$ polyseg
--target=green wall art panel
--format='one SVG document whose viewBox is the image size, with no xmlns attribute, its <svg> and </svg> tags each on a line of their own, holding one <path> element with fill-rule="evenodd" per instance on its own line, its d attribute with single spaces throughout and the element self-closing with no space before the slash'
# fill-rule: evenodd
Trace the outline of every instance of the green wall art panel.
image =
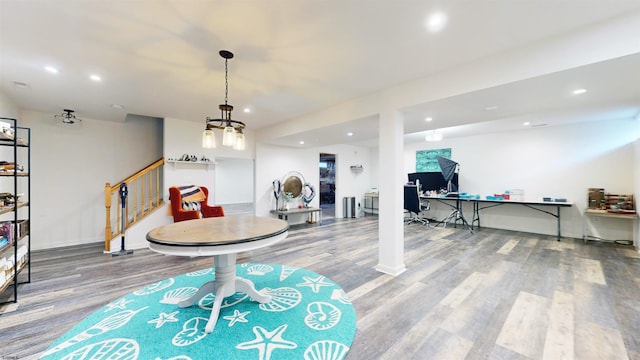
<svg viewBox="0 0 640 360">
<path fill-rule="evenodd" d="M 416 172 L 440 172 L 441 170 L 438 162 L 436 157 L 441 156 L 446 158 L 451 159 L 451 148 L 445 148 L 441 149 L 422 150 L 416 151 Z"/>
</svg>

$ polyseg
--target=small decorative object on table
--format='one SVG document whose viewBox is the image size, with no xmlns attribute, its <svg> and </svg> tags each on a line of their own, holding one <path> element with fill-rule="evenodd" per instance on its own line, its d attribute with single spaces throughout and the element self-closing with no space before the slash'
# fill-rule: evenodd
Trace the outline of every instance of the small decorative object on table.
<svg viewBox="0 0 640 360">
<path fill-rule="evenodd" d="M 293 194 L 290 192 L 283 192 L 283 202 L 281 210 L 285 210 L 283 211 L 289 210 L 290 204 L 293 198 Z"/>
</svg>

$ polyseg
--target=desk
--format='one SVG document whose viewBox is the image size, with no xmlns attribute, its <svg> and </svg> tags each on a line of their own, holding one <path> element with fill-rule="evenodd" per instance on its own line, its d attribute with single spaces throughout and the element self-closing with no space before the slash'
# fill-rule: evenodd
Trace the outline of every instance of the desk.
<svg viewBox="0 0 640 360">
<path fill-rule="evenodd" d="M 191 306 L 204 296 L 210 293 L 215 293 L 215 298 L 209 319 L 205 328 L 205 333 L 211 333 L 216 324 L 223 299 L 238 292 L 245 293 L 255 300 L 261 303 L 268 303 L 272 298 L 259 292 L 251 281 L 247 279 L 236 277 L 236 257 L 238 252 L 253 250 L 271 245 L 285 238 L 288 234 L 288 224 L 284 221 L 272 218 L 251 216 L 228 216 L 189 220 L 165 225 L 152 230 L 146 235 L 151 250 L 162 254 L 182 256 L 213 256 L 215 269 L 214 280 L 204 283 L 191 298 L 179 302 L 178 306 L 182 308 Z"/>
<path fill-rule="evenodd" d="M 283 219 L 288 222 L 288 216 L 295 214 L 308 213 L 309 215 L 307 222 L 311 224 L 317 222 L 320 226 L 322 219 L 322 208 L 305 207 L 300 208 L 294 208 L 287 210 L 271 210 L 270 213 L 277 214 L 279 219 Z"/>
<path fill-rule="evenodd" d="M 639 218 L 637 213 L 622 213 L 610 212 L 606 210 L 586 209 L 584 213 L 585 216 L 594 217 L 602 217 L 607 218 L 629 220 L 634 221 Z M 596 240 L 605 240 L 599 237 L 587 234 L 586 225 L 586 220 L 583 227 L 583 240 L 585 244 L 588 242 L 589 238 Z M 625 240 L 615 240 L 610 242 L 633 245 L 634 241 L 632 240 L 627 241 Z M 636 232 L 634 226 L 634 235 Z"/>
<path fill-rule="evenodd" d="M 441 202 L 448 201 L 455 201 L 456 203 L 455 208 L 461 212 L 461 202 L 465 201 L 472 203 L 473 209 L 473 216 L 471 224 L 471 228 L 472 230 L 474 225 L 476 222 L 479 229 L 480 225 L 480 211 L 486 209 L 507 204 L 515 204 L 524 206 L 532 209 L 552 216 L 557 219 L 557 240 L 559 241 L 561 237 L 561 213 L 560 209 L 563 207 L 569 207 L 573 206 L 573 202 L 555 202 L 533 201 L 500 200 L 494 200 L 448 197 L 425 197 L 423 198 L 434 200 Z M 555 207 L 555 212 L 542 209 L 538 207 Z M 485 206 L 481 206 L 481 204 L 488 204 Z"/>
</svg>

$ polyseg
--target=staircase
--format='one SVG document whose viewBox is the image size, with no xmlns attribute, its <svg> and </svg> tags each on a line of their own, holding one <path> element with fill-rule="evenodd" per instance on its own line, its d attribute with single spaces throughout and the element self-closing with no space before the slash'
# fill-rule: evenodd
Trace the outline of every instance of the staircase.
<svg viewBox="0 0 640 360">
<path fill-rule="evenodd" d="M 123 219 L 122 203 L 119 192 L 121 184 L 126 184 L 128 192 L 124 210 L 125 230 L 144 219 L 157 209 L 164 205 L 163 192 L 163 174 L 164 158 L 161 158 L 143 169 L 112 186 L 110 183 L 106 183 L 104 191 L 106 215 L 105 236 L 105 252 L 111 252 L 111 241 L 116 237 L 122 235 L 122 217 Z M 116 203 L 115 207 L 111 206 Z"/>
</svg>

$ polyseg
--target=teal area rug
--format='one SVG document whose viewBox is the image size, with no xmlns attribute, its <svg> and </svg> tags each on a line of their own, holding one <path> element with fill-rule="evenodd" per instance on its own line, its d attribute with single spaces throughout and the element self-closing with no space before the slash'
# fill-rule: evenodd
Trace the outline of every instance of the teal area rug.
<svg viewBox="0 0 640 360">
<path fill-rule="evenodd" d="M 214 277 L 214 269 L 209 268 L 163 280 L 140 289 L 108 304 L 79 323 L 52 344 L 41 358 L 58 360 L 103 359 L 116 360 L 127 359 L 179 360 L 224 359 L 256 359 L 260 360 L 279 359 L 344 359 L 351 345 L 356 331 L 355 311 L 344 291 L 330 279 L 305 269 L 273 264 L 236 264 L 237 275 L 252 281 L 257 289 L 272 296 L 272 302 L 259 304 L 243 293 L 238 293 L 224 300 L 214 332 L 207 335 L 204 331 L 215 296 L 209 294 L 191 307 L 179 308 L 176 303 L 193 295 L 200 286 Z"/>
</svg>

